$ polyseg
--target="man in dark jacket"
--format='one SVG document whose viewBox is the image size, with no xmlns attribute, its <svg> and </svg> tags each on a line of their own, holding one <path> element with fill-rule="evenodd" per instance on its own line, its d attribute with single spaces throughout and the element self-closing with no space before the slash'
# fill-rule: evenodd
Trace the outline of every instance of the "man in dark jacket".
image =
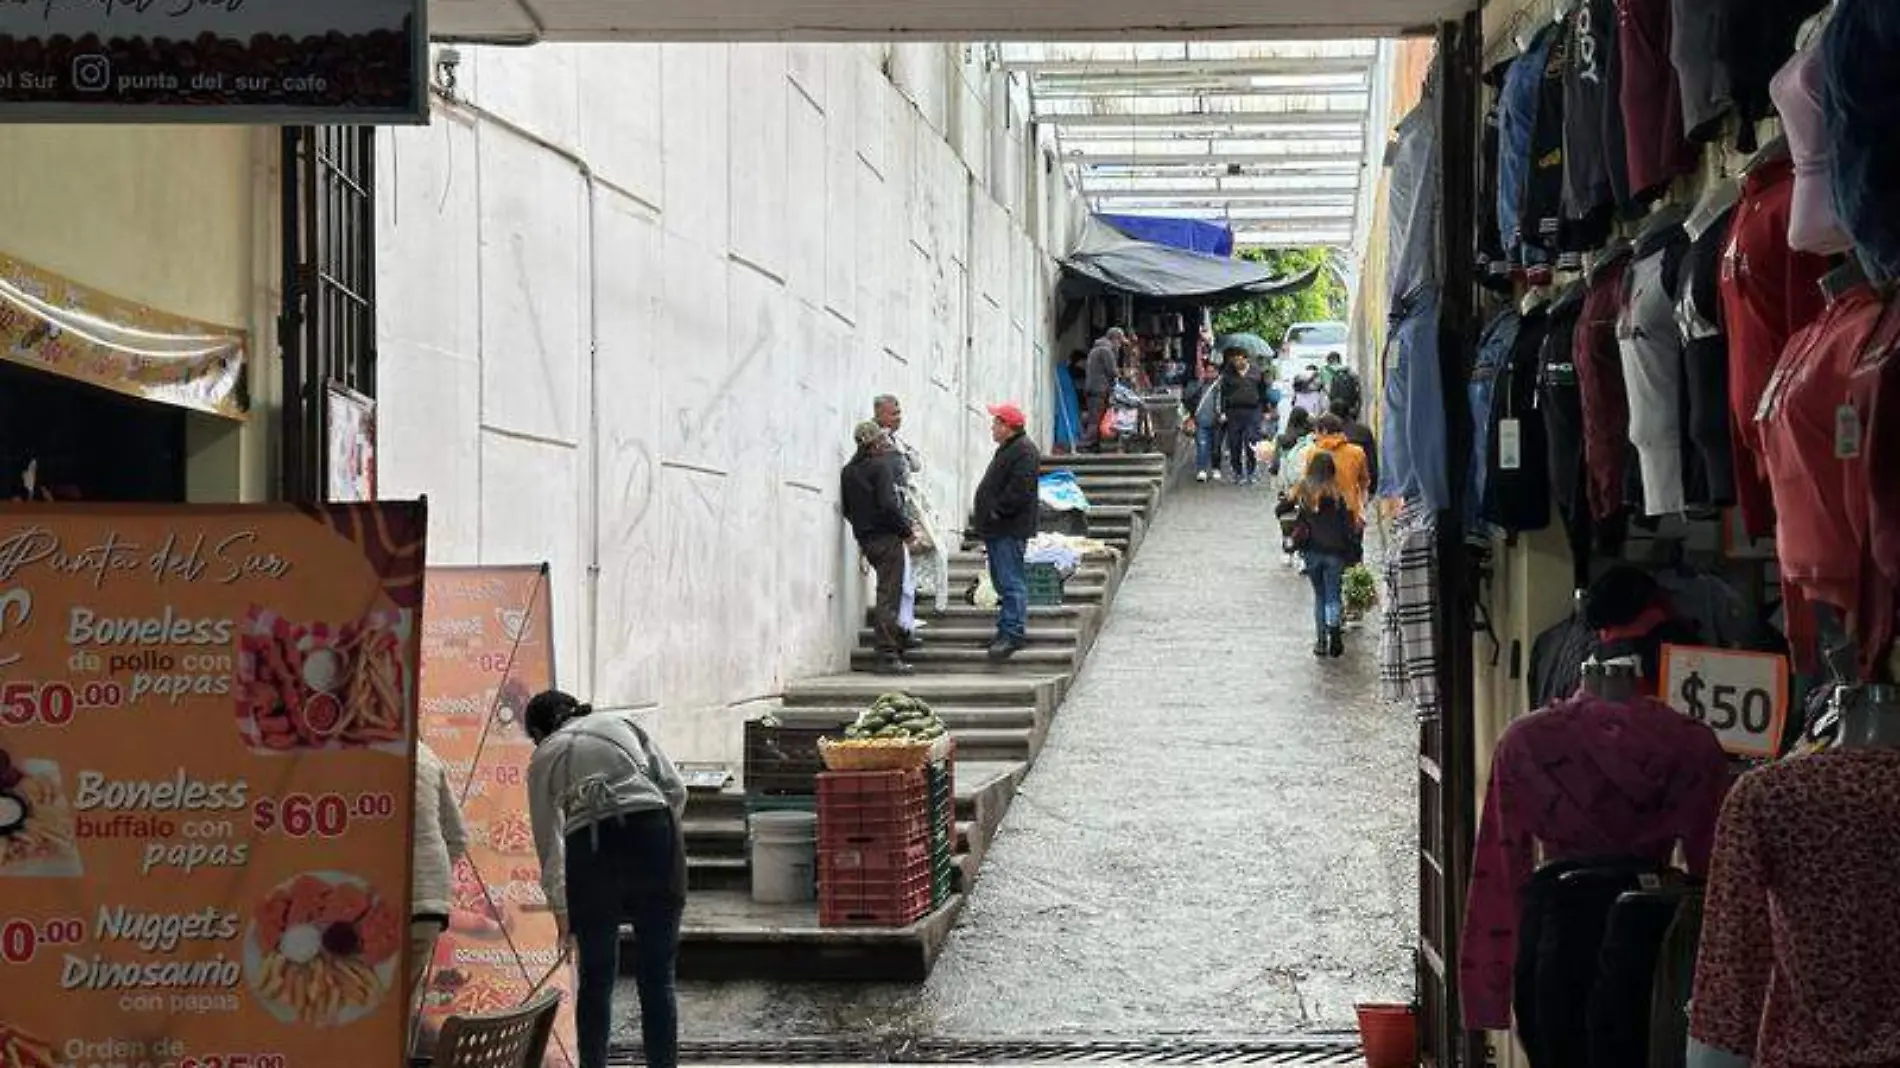
<svg viewBox="0 0 1900 1068">
<path fill-rule="evenodd" d="M 991 406 L 993 440 L 999 445 L 990 465 L 975 494 L 971 529 L 985 542 L 990 576 L 1001 601 L 997 637 L 988 652 L 991 662 L 1002 662 L 1027 646 L 1028 586 L 1026 559 L 1027 543 L 1038 530 L 1040 452 L 1026 434 L 1026 417 L 1018 405 L 1008 403 Z"/>
<path fill-rule="evenodd" d="M 1226 449 L 1236 485 L 1250 485 L 1257 481 L 1258 462 L 1254 448 L 1262 438 L 1263 422 L 1271 388 L 1261 371 L 1252 368 L 1246 350 L 1230 349 L 1225 353 L 1227 368 L 1220 381 L 1226 432 Z"/>
<path fill-rule="evenodd" d="M 906 566 L 906 544 L 913 539 L 913 529 L 900 495 L 901 457 L 893 450 L 888 431 L 872 421 L 858 425 L 854 435 L 859 450 L 843 470 L 840 483 L 843 510 L 863 554 L 876 573 L 876 592 L 872 615 L 878 674 L 907 675 L 913 670 L 902 656 L 908 640 L 899 618 Z"/>
<path fill-rule="evenodd" d="M 1121 359 L 1127 341 L 1125 332 L 1118 328 L 1111 328 L 1104 337 L 1096 341 L 1087 358 L 1084 383 L 1084 407 L 1081 445 L 1084 451 L 1093 451 L 1100 446 L 1100 425 L 1109 408 L 1114 387 L 1120 378 Z"/>
</svg>

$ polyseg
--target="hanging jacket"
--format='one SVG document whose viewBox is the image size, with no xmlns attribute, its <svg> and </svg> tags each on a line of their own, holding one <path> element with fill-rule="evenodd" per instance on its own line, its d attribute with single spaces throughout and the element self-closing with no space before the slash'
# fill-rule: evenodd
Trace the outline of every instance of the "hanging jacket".
<svg viewBox="0 0 1900 1068">
<path fill-rule="evenodd" d="M 1515 343 L 1497 378 L 1490 419 L 1485 517 L 1506 532 L 1517 533 L 1547 529 L 1551 518 L 1551 499 L 1545 422 L 1536 404 L 1541 353 L 1549 326 L 1549 306 L 1538 306 L 1523 314 Z"/>
<path fill-rule="evenodd" d="M 1475 848 L 1459 963 L 1465 1025 L 1472 1030 L 1507 1030 L 1511 1024 L 1513 967 L 1518 951 L 1519 893 L 1533 874 L 1541 844 L 1544 862 L 1583 859 L 1642 859 L 1667 863 L 1680 841 L 1692 875 L 1706 874 L 1721 804 L 1729 783 L 1727 755 L 1711 729 L 1656 701 L 1642 697 L 1623 704 L 1580 695 L 1524 717 L 1507 729 L 1497 746 Z"/>
</svg>

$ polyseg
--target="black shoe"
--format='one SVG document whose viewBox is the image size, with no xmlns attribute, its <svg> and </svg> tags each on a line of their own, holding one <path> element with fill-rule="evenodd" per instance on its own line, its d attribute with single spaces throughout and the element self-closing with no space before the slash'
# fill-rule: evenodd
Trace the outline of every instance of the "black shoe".
<svg viewBox="0 0 1900 1068">
<path fill-rule="evenodd" d="M 989 660 L 993 663 L 1003 663 L 1028 646 L 1026 639 L 1011 637 L 999 637 L 989 648 L 987 654 Z"/>
<path fill-rule="evenodd" d="M 1328 653 L 1331 658 L 1340 658 L 1344 656 L 1345 647 L 1342 628 L 1334 627 L 1329 630 L 1328 641 Z"/>
<path fill-rule="evenodd" d="M 924 647 L 925 643 L 923 638 L 914 632 L 906 634 L 903 643 L 903 650 L 906 652 L 918 651 Z"/>
<path fill-rule="evenodd" d="M 907 676 L 914 673 L 914 667 L 900 657 L 896 656 L 879 657 L 873 669 L 874 674 L 885 676 Z"/>
<path fill-rule="evenodd" d="M 1329 657 L 1329 643 L 1327 637 L 1322 637 L 1317 639 L 1313 648 L 1313 655 L 1317 658 L 1323 659 Z"/>
</svg>

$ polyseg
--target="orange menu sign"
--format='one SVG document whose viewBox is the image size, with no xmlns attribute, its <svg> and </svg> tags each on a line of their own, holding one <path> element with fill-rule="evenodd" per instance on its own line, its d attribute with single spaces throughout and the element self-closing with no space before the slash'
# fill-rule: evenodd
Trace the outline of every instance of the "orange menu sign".
<svg viewBox="0 0 1900 1068">
<path fill-rule="evenodd" d="M 415 716 L 426 516 L 421 503 L 335 506 L 0 506 L 0 1066 L 7 1068 L 309 1068 L 399 1064 L 407 1035 L 406 987 Z"/>
<path fill-rule="evenodd" d="M 420 727 L 423 738 L 448 767 L 452 785 L 460 797 L 469 839 L 468 857 L 457 866 L 450 930 L 441 938 L 426 982 L 421 1033 L 422 1048 L 431 1049 L 443 1020 L 450 1015 L 494 1012 L 515 1007 L 537 992 L 552 989 L 571 995 L 569 969 L 561 958 L 555 923 L 546 906 L 528 813 L 525 771 L 534 747 L 520 727 L 522 714 L 530 697 L 554 685 L 555 671 L 550 593 L 545 567 L 431 568 L 427 574 Z M 549 1067 L 572 1064 L 573 1036 L 571 996 L 566 996 L 547 1057 Z"/>
</svg>

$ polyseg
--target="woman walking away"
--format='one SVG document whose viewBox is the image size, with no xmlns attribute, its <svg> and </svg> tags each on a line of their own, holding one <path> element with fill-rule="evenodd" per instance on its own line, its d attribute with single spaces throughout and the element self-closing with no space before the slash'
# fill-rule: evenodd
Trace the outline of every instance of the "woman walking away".
<svg viewBox="0 0 1900 1068">
<path fill-rule="evenodd" d="M 523 723 L 536 748 L 528 768 L 530 814 L 542 871 L 542 883 L 564 947 L 572 945 L 579 957 L 576 1020 L 579 1068 L 607 1068 L 622 923 L 632 923 L 636 939 L 636 975 L 646 1062 L 652 1068 L 676 1068 L 678 1019 L 675 973 L 685 895 L 685 859 L 680 823 L 688 792 L 673 765 L 628 713 L 598 714 L 568 694 L 552 690 L 536 696 L 527 707 Z"/>
<path fill-rule="evenodd" d="M 1316 638 L 1314 656 L 1338 658 L 1344 654 L 1342 581 L 1344 572 L 1358 554 L 1359 532 L 1345 490 L 1340 484 L 1333 455 L 1315 450 L 1307 461 L 1305 475 L 1279 509 L 1295 516 L 1293 546 L 1304 556 L 1305 572 L 1314 589 Z"/>
</svg>

